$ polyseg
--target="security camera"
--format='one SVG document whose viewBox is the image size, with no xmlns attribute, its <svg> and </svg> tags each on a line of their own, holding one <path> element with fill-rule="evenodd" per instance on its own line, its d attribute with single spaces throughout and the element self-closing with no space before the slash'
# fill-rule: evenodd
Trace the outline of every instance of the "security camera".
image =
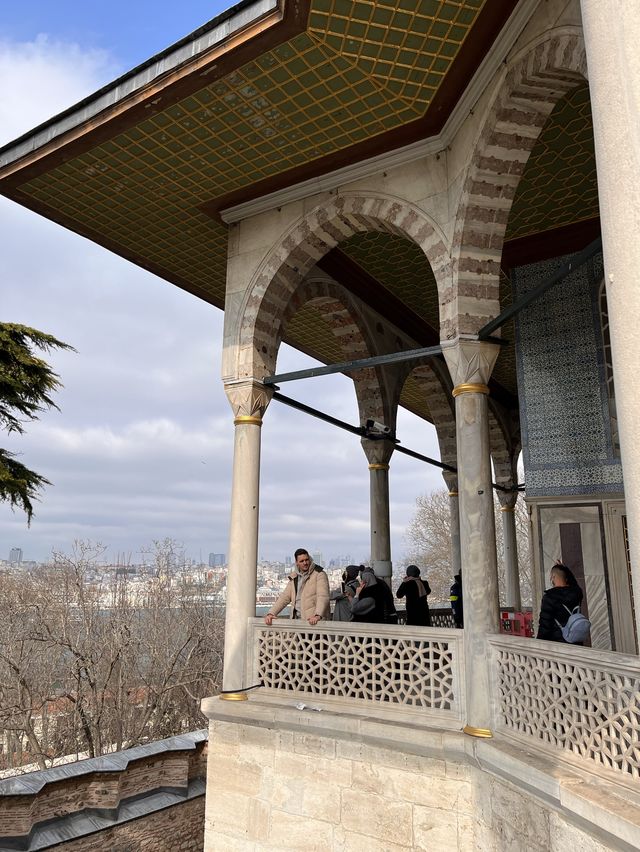
<svg viewBox="0 0 640 852">
<path fill-rule="evenodd" d="M 380 422 L 371 419 L 367 419 L 365 425 L 365 429 L 369 432 L 378 435 L 389 435 L 391 432 L 391 428 Z"/>
</svg>

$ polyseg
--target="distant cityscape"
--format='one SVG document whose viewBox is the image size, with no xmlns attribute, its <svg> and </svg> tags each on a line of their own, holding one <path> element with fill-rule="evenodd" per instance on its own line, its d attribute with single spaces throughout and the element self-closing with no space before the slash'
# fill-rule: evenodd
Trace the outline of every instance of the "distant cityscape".
<svg viewBox="0 0 640 852">
<path fill-rule="evenodd" d="M 207 563 L 185 557 L 176 560 L 170 569 L 172 574 L 189 584 L 204 586 L 213 603 L 223 607 L 226 602 L 226 581 L 227 571 L 226 554 L 210 552 Z M 143 601 L 144 589 L 156 569 L 156 565 L 144 560 L 134 564 L 124 555 L 114 560 L 107 560 L 94 566 L 90 577 L 93 583 L 109 586 L 111 581 L 120 578 L 127 580 L 132 599 Z M 293 555 L 286 555 L 282 561 L 261 559 L 258 563 L 256 604 L 259 612 L 273 603 L 282 590 L 284 577 L 293 570 Z M 344 568 L 355 561 L 350 554 L 332 557 L 325 563 L 323 552 L 315 552 L 311 555 L 315 563 L 325 567 L 331 588 L 339 588 Z M 9 552 L 7 560 L 0 560 L 0 572 L 10 573 L 35 570 L 40 566 L 49 563 L 25 559 L 21 547 L 12 547 Z"/>
</svg>

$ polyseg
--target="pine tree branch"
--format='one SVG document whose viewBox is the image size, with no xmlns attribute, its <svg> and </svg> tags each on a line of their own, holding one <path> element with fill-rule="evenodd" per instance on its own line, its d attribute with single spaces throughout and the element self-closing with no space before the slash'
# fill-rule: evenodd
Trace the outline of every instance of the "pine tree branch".
<svg viewBox="0 0 640 852">
<path fill-rule="evenodd" d="M 10 432 L 24 433 L 23 421 L 37 419 L 39 414 L 49 408 L 57 408 L 50 394 L 60 389 L 62 385 L 58 376 L 50 367 L 46 361 L 34 354 L 34 347 L 48 354 L 54 349 L 74 351 L 73 348 L 52 336 L 26 326 L 13 323 L 0 323 L 0 427 Z"/>
<path fill-rule="evenodd" d="M 18 507 L 24 510 L 27 515 L 27 521 L 29 526 L 33 515 L 33 508 L 32 501 L 38 499 L 38 492 L 46 485 L 52 484 L 47 479 L 31 470 L 21 463 L 15 460 L 15 456 L 7 451 L 0 449 L 0 501 L 8 501 L 12 509 Z"/>
</svg>

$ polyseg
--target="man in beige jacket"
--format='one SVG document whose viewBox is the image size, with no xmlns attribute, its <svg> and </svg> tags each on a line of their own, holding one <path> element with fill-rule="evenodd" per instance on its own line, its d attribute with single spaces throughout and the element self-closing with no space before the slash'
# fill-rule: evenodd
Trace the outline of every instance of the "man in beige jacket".
<svg viewBox="0 0 640 852">
<path fill-rule="evenodd" d="M 300 548 L 295 553 L 296 569 L 289 577 L 289 581 L 285 589 L 276 601 L 270 611 L 265 617 L 265 624 L 271 625 L 274 617 L 278 615 L 284 608 L 290 605 L 292 609 L 292 618 L 306 619 L 311 625 L 316 625 L 321 619 L 329 617 L 330 610 L 329 601 L 329 585 L 327 576 L 322 567 L 314 565 L 307 550 Z"/>
</svg>

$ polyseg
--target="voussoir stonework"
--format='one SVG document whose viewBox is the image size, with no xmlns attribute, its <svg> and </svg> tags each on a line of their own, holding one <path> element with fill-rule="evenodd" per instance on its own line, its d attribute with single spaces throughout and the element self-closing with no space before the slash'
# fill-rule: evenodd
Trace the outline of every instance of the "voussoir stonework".
<svg viewBox="0 0 640 852">
<path fill-rule="evenodd" d="M 513 201 L 529 157 L 542 129 L 558 100 L 585 80 L 586 60 L 583 40 L 580 33 L 563 31 L 548 36 L 523 56 L 518 57 L 506 71 L 485 117 L 469 164 L 456 219 L 452 253 L 453 276 L 450 290 L 442 295 L 441 339 L 450 339 L 459 334 L 474 333 L 499 312 L 499 273 L 505 233 Z"/>
<path fill-rule="evenodd" d="M 244 300 L 239 309 L 236 344 L 238 352 L 251 352 L 250 356 L 237 365 L 237 377 L 250 376 L 261 378 L 270 374 L 275 363 L 282 322 L 293 296 L 317 261 L 333 248 L 356 233 L 366 231 L 381 231 L 402 236 L 415 242 L 424 252 L 432 268 L 439 288 L 444 289 L 446 279 L 450 272 L 450 256 L 442 234 L 425 213 L 410 203 L 394 197 L 362 195 L 338 195 L 303 216 L 269 252 L 248 288 Z"/>
</svg>

